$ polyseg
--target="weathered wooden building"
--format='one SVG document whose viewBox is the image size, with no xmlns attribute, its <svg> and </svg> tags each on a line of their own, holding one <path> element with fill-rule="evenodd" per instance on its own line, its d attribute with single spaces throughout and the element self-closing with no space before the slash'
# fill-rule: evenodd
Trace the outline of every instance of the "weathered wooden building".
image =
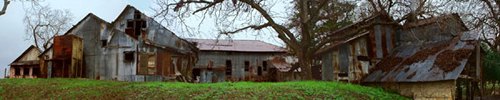
<svg viewBox="0 0 500 100">
<path fill-rule="evenodd" d="M 38 55 L 40 59 L 41 64 L 35 63 L 41 67 L 41 74 L 45 77 L 84 77 L 94 79 L 109 80 L 132 81 L 162 81 L 178 79 L 184 81 L 190 80 L 191 70 L 198 58 L 198 48 L 192 43 L 180 38 L 152 18 L 147 16 L 131 6 L 127 6 L 112 24 L 107 22 L 91 13 L 86 16 L 70 29 L 63 35 L 54 38 L 54 43 L 49 49 Z M 17 66 L 17 62 L 12 65 Z"/>
<path fill-rule="evenodd" d="M 85 69 L 83 65 L 83 45 L 82 40 L 79 36 L 71 35 L 54 36 L 54 44 L 46 50 L 39 55 L 41 72 L 40 72 L 43 77 L 84 77 Z"/>
<path fill-rule="evenodd" d="M 319 50 L 314 54 L 318 55 L 319 59 L 318 59 L 321 63 L 321 72 L 322 80 L 356 81 L 360 81 L 368 72 L 371 65 L 390 54 L 393 49 L 396 45 L 395 41 L 396 37 L 395 38 L 396 29 L 400 26 L 396 23 L 387 15 L 379 14 L 342 28 L 329 34 L 329 36 L 338 38 L 333 42 L 323 48 Z"/>
<path fill-rule="evenodd" d="M 286 53 L 285 49 L 271 44 L 256 40 L 226 40 L 204 39 L 188 39 L 188 40 L 197 44 L 197 46 L 200 50 L 199 56 L 199 60 L 196 65 L 193 69 L 193 77 L 200 82 L 212 82 L 235 81 L 258 81 L 267 80 L 268 77 L 265 77 L 270 68 L 269 67 L 269 63 L 268 61 L 269 57 L 277 55 L 282 55 Z"/>
<path fill-rule="evenodd" d="M 392 54 L 384 58 L 371 69 L 370 74 L 362 80 L 366 84 L 379 86 L 396 91 L 405 96 L 412 97 L 415 99 L 462 99 L 462 96 L 467 95 L 468 99 L 472 99 L 478 87 L 472 87 L 481 80 L 480 53 L 478 37 L 478 33 L 474 31 L 469 31 L 457 14 L 451 14 L 429 19 L 420 20 L 416 22 L 405 24 L 401 31 L 397 33 L 398 41 L 401 45 L 395 48 Z"/>
<path fill-rule="evenodd" d="M 185 80 L 182 75 L 190 75 L 190 69 L 197 60 L 197 49 L 194 45 L 187 41 L 178 37 L 172 32 L 167 29 L 153 19 L 145 15 L 131 6 L 127 6 L 113 23 L 109 23 L 90 13 L 66 33 L 75 35 L 83 39 L 83 52 L 85 75 L 88 78 L 108 80 L 135 81 L 159 81 L 175 79 L 176 77 Z"/>
<path fill-rule="evenodd" d="M 28 48 L 17 58 L 10 64 L 9 78 L 36 78 L 41 77 L 40 73 L 39 60 L 38 56 L 41 52 L 39 49 L 32 45 Z"/>
</svg>

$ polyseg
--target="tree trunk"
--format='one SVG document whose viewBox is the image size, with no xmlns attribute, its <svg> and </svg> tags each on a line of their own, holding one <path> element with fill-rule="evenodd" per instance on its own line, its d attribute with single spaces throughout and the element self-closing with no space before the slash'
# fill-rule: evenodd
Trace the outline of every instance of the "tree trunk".
<svg viewBox="0 0 500 100">
<path fill-rule="evenodd" d="M 307 62 L 305 61 L 301 61 L 303 62 L 299 62 L 302 69 L 300 70 L 303 72 L 300 72 L 304 75 L 302 75 L 304 80 L 313 80 L 312 75 L 311 65 Z"/>
<path fill-rule="evenodd" d="M 33 36 L 35 44 L 35 46 L 38 50 L 39 48 L 37 39 L 36 34 L 37 33 L 33 32 Z"/>
<path fill-rule="evenodd" d="M 300 68 L 301 68 L 302 79 L 305 80 L 313 80 L 311 66 L 312 62 L 311 55 L 304 54 L 304 52 L 302 52 L 297 54 Z"/>
</svg>

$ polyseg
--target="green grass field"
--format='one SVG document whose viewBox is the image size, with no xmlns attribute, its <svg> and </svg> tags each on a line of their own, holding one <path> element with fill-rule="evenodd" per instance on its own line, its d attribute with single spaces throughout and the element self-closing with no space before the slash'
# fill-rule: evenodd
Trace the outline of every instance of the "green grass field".
<svg viewBox="0 0 500 100">
<path fill-rule="evenodd" d="M 347 99 L 385 99 L 395 100 L 400 99 L 408 99 L 396 94 L 382 90 L 384 89 L 367 87 L 351 84 L 336 82 L 307 81 L 295 82 L 281 82 L 275 83 L 267 82 L 263 83 L 249 82 L 234 82 L 194 84 L 192 83 L 166 82 L 126 82 L 106 81 L 82 79 L 0 79 L 0 99 L 39 99 L 43 98 L 66 99 L 260 99 Z"/>
</svg>

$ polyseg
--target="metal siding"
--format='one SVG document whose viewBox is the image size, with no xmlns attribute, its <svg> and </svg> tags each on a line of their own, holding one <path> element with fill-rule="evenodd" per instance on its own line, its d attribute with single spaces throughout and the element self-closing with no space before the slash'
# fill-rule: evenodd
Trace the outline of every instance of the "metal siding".
<svg viewBox="0 0 500 100">
<path fill-rule="evenodd" d="M 340 46 L 339 51 L 339 58 L 340 62 L 339 60 L 340 70 L 342 72 L 347 72 L 349 71 L 350 61 L 349 57 L 350 53 L 350 46 L 348 44 L 344 44 Z"/>
<path fill-rule="evenodd" d="M 339 53 L 337 49 L 334 49 L 332 52 L 332 63 L 333 67 L 332 65 L 333 69 L 334 79 L 339 77 L 336 76 L 338 75 L 336 74 L 339 74 L 340 68 L 339 61 L 340 57 L 339 59 Z"/>
<path fill-rule="evenodd" d="M 273 55 L 274 54 L 266 53 L 248 53 L 228 52 L 211 52 L 203 51 L 199 53 L 199 60 L 196 64 L 196 68 L 200 68 L 205 67 L 208 63 L 209 60 L 212 60 L 214 64 L 214 68 L 225 68 L 225 64 L 226 60 L 231 60 L 232 66 L 232 73 L 231 78 L 235 79 L 236 80 L 245 80 L 245 77 L 250 77 L 250 75 L 256 75 L 257 66 L 260 66 L 260 63 Z M 249 60 L 251 68 L 248 72 L 244 70 L 244 62 Z M 202 78 L 208 78 L 206 77 L 200 77 L 200 80 L 208 80 Z M 220 76 L 218 75 L 224 75 L 225 78 L 225 72 L 221 74 L 217 74 L 219 78 Z M 219 79 L 217 80 L 221 80 L 223 79 Z M 265 72 L 267 71 L 262 71 Z"/>
<path fill-rule="evenodd" d="M 368 56 L 367 45 L 367 39 L 365 38 L 361 38 L 358 40 L 359 45 L 357 46 L 359 46 L 358 53 L 360 56 Z M 368 61 L 360 61 L 360 63 L 362 67 L 363 73 L 367 74 L 369 70 L 370 66 Z"/>
<path fill-rule="evenodd" d="M 334 79 L 333 72 L 333 65 L 332 63 L 333 59 L 332 59 L 333 57 L 331 52 L 328 53 L 322 56 L 322 80 L 326 80 L 331 81 L 329 80 L 334 80 L 333 77 Z"/>
<path fill-rule="evenodd" d="M 377 58 L 381 58 L 383 57 L 383 53 L 382 49 L 383 51 L 382 43 L 382 39 L 381 26 L 379 25 L 375 25 L 375 48 L 376 56 Z"/>
<path fill-rule="evenodd" d="M 101 44 L 100 37 L 101 39 L 101 32 L 108 32 L 100 26 L 103 23 L 99 23 L 94 17 L 90 17 L 86 19 L 79 25 L 74 27 L 76 27 L 74 31 L 70 33 L 78 36 L 82 38 L 83 44 L 84 63 L 86 70 L 86 76 L 89 78 L 99 78 L 104 74 L 100 74 L 106 69 L 104 69 L 105 65 L 101 64 L 102 54 L 103 51 L 100 44 Z"/>
<path fill-rule="evenodd" d="M 387 27 L 385 28 L 386 30 L 385 36 L 386 42 L 385 40 L 386 44 L 387 50 L 389 53 L 392 51 L 393 47 L 394 47 L 392 42 L 393 38 L 392 35 L 394 32 L 391 27 Z"/>
</svg>

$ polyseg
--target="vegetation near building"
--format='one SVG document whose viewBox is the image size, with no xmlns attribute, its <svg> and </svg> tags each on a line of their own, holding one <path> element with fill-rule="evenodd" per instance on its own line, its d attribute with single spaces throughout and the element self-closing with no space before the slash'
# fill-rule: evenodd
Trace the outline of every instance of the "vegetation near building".
<svg viewBox="0 0 500 100">
<path fill-rule="evenodd" d="M 233 83 L 227 82 L 204 84 L 182 83 L 176 82 L 123 82 L 96 80 L 80 79 L 65 79 L 54 78 L 50 79 L 4 79 L 0 80 L 0 99 L 76 99 L 153 99 L 350 99 L 371 100 L 376 99 L 389 100 L 401 100 L 408 99 L 394 93 L 386 91 L 380 88 L 375 88 L 346 83 L 336 82 L 318 82 L 314 81 L 292 82 L 283 82 L 271 83 L 265 82 L 261 83 L 249 82 L 237 82 Z"/>
</svg>

